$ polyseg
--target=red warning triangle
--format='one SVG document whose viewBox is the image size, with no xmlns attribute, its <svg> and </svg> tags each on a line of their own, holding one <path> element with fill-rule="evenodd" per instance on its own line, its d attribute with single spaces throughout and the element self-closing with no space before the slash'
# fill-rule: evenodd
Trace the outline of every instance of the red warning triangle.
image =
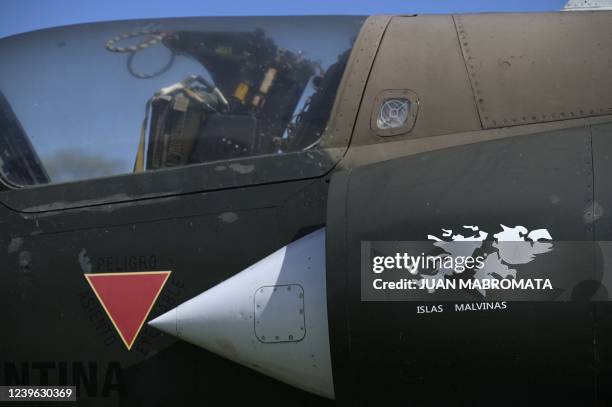
<svg viewBox="0 0 612 407">
<path fill-rule="evenodd" d="M 130 350 L 163 287 L 171 272 L 167 271 L 156 271 L 152 272 L 133 272 L 111 273 L 85 274 L 86 278 L 128 350 Z"/>
</svg>

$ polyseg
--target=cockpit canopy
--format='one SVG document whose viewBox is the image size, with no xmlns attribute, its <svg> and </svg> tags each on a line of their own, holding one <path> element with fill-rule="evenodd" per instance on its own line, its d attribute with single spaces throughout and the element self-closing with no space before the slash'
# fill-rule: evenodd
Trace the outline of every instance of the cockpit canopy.
<svg viewBox="0 0 612 407">
<path fill-rule="evenodd" d="M 270 156 L 319 148 L 351 49 L 364 19 L 360 17 L 236 17 L 232 18 L 197 18 L 95 23 L 37 31 L 0 40 L 0 96 L 0 168 L 4 181 L 14 187 L 72 181 L 258 156 Z"/>
</svg>

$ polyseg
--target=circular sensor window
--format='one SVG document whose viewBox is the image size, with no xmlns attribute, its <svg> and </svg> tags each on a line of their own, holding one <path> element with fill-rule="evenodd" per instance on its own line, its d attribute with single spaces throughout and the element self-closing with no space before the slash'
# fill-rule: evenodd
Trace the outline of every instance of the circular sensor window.
<svg viewBox="0 0 612 407">
<path fill-rule="evenodd" d="M 378 128 L 382 130 L 392 129 L 396 129 L 404 127 L 410 118 L 410 111 L 411 103 L 409 99 L 405 98 L 392 98 L 384 101 L 381 105 L 376 123 Z"/>
</svg>

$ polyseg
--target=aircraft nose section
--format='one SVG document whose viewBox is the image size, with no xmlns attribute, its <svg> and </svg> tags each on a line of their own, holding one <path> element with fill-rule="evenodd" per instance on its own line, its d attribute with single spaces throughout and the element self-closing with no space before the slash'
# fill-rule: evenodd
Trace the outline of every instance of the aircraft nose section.
<svg viewBox="0 0 612 407">
<path fill-rule="evenodd" d="M 329 398 L 334 398 L 327 315 L 325 255 L 325 229 L 320 229 L 293 242 L 232 277 L 149 322 L 149 325 L 262 373 L 304 390 Z"/>
</svg>

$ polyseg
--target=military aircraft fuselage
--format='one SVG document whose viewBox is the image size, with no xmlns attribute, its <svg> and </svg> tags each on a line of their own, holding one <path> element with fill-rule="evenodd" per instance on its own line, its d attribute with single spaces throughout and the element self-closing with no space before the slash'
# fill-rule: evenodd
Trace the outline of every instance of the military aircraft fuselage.
<svg viewBox="0 0 612 407">
<path fill-rule="evenodd" d="M 180 405 L 191 401 L 280 405 L 563 405 L 608 405 L 612 399 L 612 313 L 609 295 L 612 272 L 606 270 L 607 242 L 612 240 L 612 12 L 581 12 L 412 16 L 195 18 L 98 23 L 56 28 L 0 39 L 0 180 L 0 307 L 3 317 L 0 338 L 0 386 L 76 385 L 78 405 Z M 394 300 L 364 295 L 363 243 L 393 241 L 433 241 L 441 237 L 480 237 L 493 245 L 513 233 L 531 242 L 575 242 L 573 251 L 553 250 L 557 264 L 586 270 L 574 285 L 517 301 L 488 297 L 476 288 L 458 299 Z M 397 268 L 409 270 L 414 261 L 392 251 L 375 254 Z M 526 272 L 500 257 L 507 273 L 538 278 L 539 253 Z M 267 320 L 258 300 L 265 295 L 280 302 Z M 185 321 L 149 323 L 177 309 L 189 316 Z M 280 272 L 259 285 L 253 275 L 277 267 Z M 476 251 L 465 275 L 471 275 L 485 259 Z M 232 296 L 229 284 L 245 288 L 244 305 Z M 300 366 L 308 378 L 295 377 L 283 362 Z M 298 269 L 308 276 L 323 275 L 322 282 L 302 282 Z M 322 293 L 323 314 L 308 300 Z M 225 332 L 223 318 L 229 318 L 236 328 Z"/>
</svg>

